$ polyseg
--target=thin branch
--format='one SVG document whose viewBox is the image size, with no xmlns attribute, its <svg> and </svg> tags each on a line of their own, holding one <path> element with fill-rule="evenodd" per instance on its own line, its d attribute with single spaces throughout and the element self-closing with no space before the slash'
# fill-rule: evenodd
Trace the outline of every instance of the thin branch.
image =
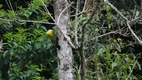
<svg viewBox="0 0 142 80">
<path fill-rule="evenodd" d="M 46 5 L 43 1 L 44 0 L 40 0 L 43 5 L 43 6 L 45 10 L 54 22 L 57 22 L 55 20 L 49 11 Z"/>
<path fill-rule="evenodd" d="M 9 9 L 11 9 L 11 8 L 8 1 L 6 0 L 5 1 Z"/>
<path fill-rule="evenodd" d="M 115 30 L 117 31 L 112 31 L 105 34 L 100 35 L 90 39 L 89 41 L 90 41 L 103 37 L 108 35 L 117 33 L 119 30 Z"/>
<path fill-rule="evenodd" d="M 85 0 L 84 6 L 83 7 L 83 11 L 81 12 L 84 12 L 87 5 L 88 0 Z"/>
<path fill-rule="evenodd" d="M 13 10 L 14 11 L 10 0 L 8 0 L 9 4 L 11 8 L 11 10 Z"/>
<path fill-rule="evenodd" d="M 138 16 L 140 17 L 137 17 L 131 20 L 130 22 L 134 22 L 142 18 L 142 16 Z"/>
<path fill-rule="evenodd" d="M 123 18 L 127 21 L 128 21 L 128 18 L 123 15 L 117 8 L 110 3 L 111 2 L 106 1 L 107 4 L 113 9 Z"/>
<path fill-rule="evenodd" d="M 73 2 L 68 6 L 60 13 L 58 18 L 56 24 L 58 24 L 62 15 L 73 3 Z"/>
<path fill-rule="evenodd" d="M 0 18 L 1 22 L 2 21 L 15 22 L 20 22 L 21 23 L 28 22 L 35 23 L 46 24 L 57 25 L 54 23 L 46 22 L 40 21 L 28 20 L 16 19 L 6 19 Z"/>
<path fill-rule="evenodd" d="M 128 80 L 132 73 L 136 65 L 137 61 L 138 60 L 136 60 L 133 65 L 132 69 L 129 74 L 126 80 Z"/>
<path fill-rule="evenodd" d="M 78 38 L 77 33 L 78 35 L 77 31 L 78 33 L 78 16 L 80 8 L 80 4 L 79 6 L 80 2 L 80 0 L 77 0 L 76 7 L 75 20 L 74 32 L 76 33 L 74 33 L 75 39 L 75 43 L 78 49 L 79 45 Z M 78 73 L 77 71 L 79 78 L 79 80 L 80 80 L 81 76 L 79 75 L 80 73 L 80 68 L 79 66 Z"/>
<path fill-rule="evenodd" d="M 130 25 L 130 23 L 131 22 L 127 21 L 127 25 L 129 29 L 133 36 L 137 39 L 140 44 L 142 44 L 142 42 L 136 34 L 135 34 Z"/>
<path fill-rule="evenodd" d="M 80 6 L 79 8 L 80 4 L 79 6 L 80 0 L 77 0 L 76 7 L 75 20 L 75 30 L 74 28 L 75 34 L 74 33 L 75 37 L 75 42 L 78 48 L 79 45 L 77 33 L 78 31 L 77 26 L 78 28 L 78 21 L 77 23 L 78 19 L 78 13 Z"/>
</svg>

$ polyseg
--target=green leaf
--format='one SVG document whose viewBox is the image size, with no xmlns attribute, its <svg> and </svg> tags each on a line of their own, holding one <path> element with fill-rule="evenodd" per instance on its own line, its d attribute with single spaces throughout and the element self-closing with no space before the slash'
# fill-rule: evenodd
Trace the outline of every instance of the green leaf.
<svg viewBox="0 0 142 80">
<path fill-rule="evenodd" d="M 50 43 L 47 45 L 47 49 L 50 49 L 52 47 L 52 43 Z"/>
<path fill-rule="evenodd" d="M 9 51 L 7 49 L 3 54 L 4 59 L 8 54 Z"/>
<path fill-rule="evenodd" d="M 107 20 L 112 20 L 113 16 L 111 13 L 107 13 Z"/>
<path fill-rule="evenodd" d="M 141 70 L 141 66 L 137 60 L 136 63 L 138 67 L 139 70 Z"/>
<path fill-rule="evenodd" d="M 102 56 L 102 55 L 105 51 L 105 49 L 101 48 L 100 48 L 97 54 L 100 56 Z"/>
<path fill-rule="evenodd" d="M 1 3 L 0 5 L 0 9 L 1 9 L 3 5 Z"/>
<path fill-rule="evenodd" d="M 41 48 L 41 44 L 40 43 L 36 43 L 35 46 L 36 49 L 40 49 Z"/>
<path fill-rule="evenodd" d="M 120 75 L 119 72 L 116 72 L 117 79 L 120 79 Z"/>
<path fill-rule="evenodd" d="M 112 69 L 117 66 L 118 63 L 114 62 L 111 64 Z"/>
<path fill-rule="evenodd" d="M 45 31 L 47 31 L 46 27 L 44 26 L 39 26 Z"/>
</svg>

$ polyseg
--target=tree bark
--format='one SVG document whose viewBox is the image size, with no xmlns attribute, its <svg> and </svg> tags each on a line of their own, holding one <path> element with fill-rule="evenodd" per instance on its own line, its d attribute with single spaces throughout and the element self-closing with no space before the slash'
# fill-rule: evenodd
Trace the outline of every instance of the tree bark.
<svg viewBox="0 0 142 80">
<path fill-rule="evenodd" d="M 72 48 L 69 44 L 65 37 L 64 36 L 65 35 L 69 37 L 70 39 L 69 34 L 69 24 L 68 26 L 69 20 L 69 14 L 68 10 L 70 9 L 65 10 L 62 15 L 59 14 L 68 6 L 68 4 L 67 0 L 53 0 L 54 2 L 54 13 L 56 23 L 59 17 L 60 16 L 61 16 L 59 20 L 59 22 L 57 24 L 58 27 L 57 28 L 58 45 L 57 51 L 58 57 L 58 72 L 59 80 L 73 80 L 72 67 Z M 64 32 L 64 35 L 63 34 Z"/>
<path fill-rule="evenodd" d="M 93 0 L 85 0 L 84 7 L 83 6 L 83 11 L 88 11 L 93 8 Z"/>
</svg>

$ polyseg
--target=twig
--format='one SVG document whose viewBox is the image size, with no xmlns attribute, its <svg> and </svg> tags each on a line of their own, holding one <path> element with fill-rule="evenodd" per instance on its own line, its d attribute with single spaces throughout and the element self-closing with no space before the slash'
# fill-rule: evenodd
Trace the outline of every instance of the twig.
<svg viewBox="0 0 142 80">
<path fill-rule="evenodd" d="M 56 24 L 58 24 L 62 15 L 73 3 L 73 2 L 68 6 L 60 13 L 58 18 Z"/>
<path fill-rule="evenodd" d="M 129 20 L 128 22 L 127 20 L 127 25 L 129 29 L 133 36 L 137 39 L 140 44 L 142 44 L 142 42 L 134 32 L 131 27 L 130 24 Z"/>
<path fill-rule="evenodd" d="M 99 36 L 97 36 L 89 40 L 89 41 L 94 40 L 98 38 L 103 37 L 108 35 L 113 34 L 119 31 L 120 30 L 115 30 L 117 31 L 112 31 L 105 34 L 103 34 Z"/>
<path fill-rule="evenodd" d="M 131 20 L 130 22 L 132 22 L 136 21 L 141 18 L 142 18 L 142 16 L 138 16 L 140 17 L 137 17 Z"/>
<path fill-rule="evenodd" d="M 127 21 L 128 21 L 128 18 L 123 15 L 117 8 L 110 3 L 111 2 L 106 1 L 107 4 L 110 5 L 111 8 L 113 9 L 122 17 Z"/>
<path fill-rule="evenodd" d="M 125 79 L 128 80 L 132 73 L 136 65 L 137 61 L 138 60 L 136 60 L 133 65 L 132 69 L 129 74 L 127 78 Z"/>
<path fill-rule="evenodd" d="M 9 9 L 11 9 L 11 6 L 10 6 L 8 1 L 6 0 L 5 1 Z"/>
<path fill-rule="evenodd" d="M 54 23 L 46 22 L 40 21 L 28 20 L 16 19 L 6 19 L 0 18 L 1 21 L 5 21 L 14 22 L 28 22 L 35 23 L 46 24 L 57 25 Z"/>
<path fill-rule="evenodd" d="M 83 12 L 84 12 L 87 5 L 88 0 L 85 0 L 85 2 L 83 8 Z"/>
<path fill-rule="evenodd" d="M 43 6 L 45 10 L 54 22 L 57 22 L 55 20 L 49 11 L 47 7 L 43 1 L 44 0 L 40 0 L 43 5 Z"/>
<path fill-rule="evenodd" d="M 77 26 L 78 28 L 78 21 L 77 23 L 78 19 L 78 13 L 80 6 L 79 8 L 80 4 L 79 6 L 80 0 L 77 0 L 76 7 L 75 20 L 75 30 L 74 28 L 75 34 L 74 33 L 75 37 L 75 42 L 78 48 L 78 46 L 79 46 L 77 33 L 78 31 Z"/>
</svg>

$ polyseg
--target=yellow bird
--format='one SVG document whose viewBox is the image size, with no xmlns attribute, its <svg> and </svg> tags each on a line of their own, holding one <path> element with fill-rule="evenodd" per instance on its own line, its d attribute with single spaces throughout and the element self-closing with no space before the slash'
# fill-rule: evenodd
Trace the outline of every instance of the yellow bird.
<svg viewBox="0 0 142 80">
<path fill-rule="evenodd" d="M 50 29 L 45 33 L 49 36 L 53 36 L 54 34 L 53 30 L 51 29 Z"/>
<path fill-rule="evenodd" d="M 51 29 L 50 29 L 46 32 L 46 36 L 47 35 L 53 40 L 57 39 L 56 38 L 54 31 Z"/>
</svg>

